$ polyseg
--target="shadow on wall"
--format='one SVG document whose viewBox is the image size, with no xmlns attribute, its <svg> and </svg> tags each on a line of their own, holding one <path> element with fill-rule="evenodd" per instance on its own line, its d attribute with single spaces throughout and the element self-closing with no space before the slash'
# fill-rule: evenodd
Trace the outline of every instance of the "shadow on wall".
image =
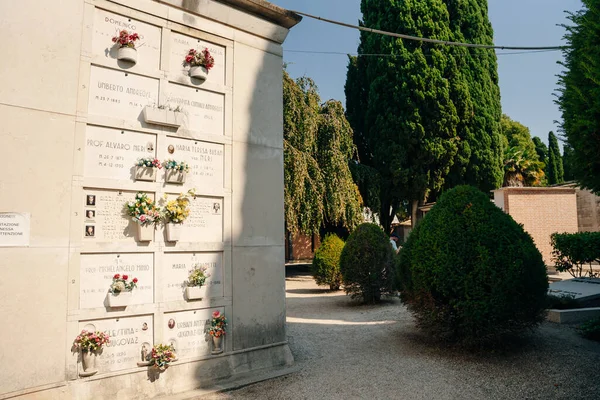
<svg viewBox="0 0 600 400">
<path fill-rule="evenodd" d="M 285 322 L 285 283 L 283 163 L 282 57 L 236 42 L 232 54 L 227 54 L 229 62 L 233 62 L 233 109 L 231 115 L 224 115 L 232 121 L 233 143 L 229 161 L 231 166 L 231 179 L 224 184 L 231 187 L 231 226 L 225 227 L 224 232 L 231 231 L 231 244 L 225 239 L 225 259 L 231 250 L 231 264 L 230 287 L 224 290 L 232 295 L 232 305 L 225 308 L 229 323 L 223 356 L 198 365 L 196 375 L 200 384 L 207 385 L 216 380 L 234 374 L 264 367 L 272 367 L 273 362 L 290 363 L 290 356 L 286 358 L 286 347 L 273 347 L 254 351 L 250 354 L 241 353 L 227 357 L 232 352 L 264 346 L 282 344 L 286 341 Z M 269 49 L 275 52 L 279 51 L 279 46 L 269 43 Z"/>
</svg>

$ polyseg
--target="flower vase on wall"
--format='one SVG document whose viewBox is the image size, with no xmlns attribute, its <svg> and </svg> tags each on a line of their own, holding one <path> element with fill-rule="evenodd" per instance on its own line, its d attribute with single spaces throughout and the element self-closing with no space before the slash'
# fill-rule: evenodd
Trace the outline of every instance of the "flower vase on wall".
<svg viewBox="0 0 600 400">
<path fill-rule="evenodd" d="M 91 376 L 97 373 L 98 371 L 96 367 L 96 363 L 97 353 L 93 351 L 82 351 L 81 354 L 83 371 L 79 375 L 83 377 Z"/>
</svg>

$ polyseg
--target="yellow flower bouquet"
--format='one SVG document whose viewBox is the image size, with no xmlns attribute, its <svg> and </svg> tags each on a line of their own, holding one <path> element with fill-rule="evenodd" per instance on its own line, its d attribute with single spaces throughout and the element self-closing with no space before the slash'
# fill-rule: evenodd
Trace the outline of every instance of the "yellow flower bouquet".
<svg viewBox="0 0 600 400">
<path fill-rule="evenodd" d="M 164 199 L 165 204 L 163 208 L 163 218 L 166 223 L 170 223 L 181 224 L 189 217 L 190 213 L 190 197 L 194 197 L 194 193 L 193 189 L 184 194 L 180 194 L 176 199 L 171 200 L 167 200 L 166 195 Z"/>
</svg>

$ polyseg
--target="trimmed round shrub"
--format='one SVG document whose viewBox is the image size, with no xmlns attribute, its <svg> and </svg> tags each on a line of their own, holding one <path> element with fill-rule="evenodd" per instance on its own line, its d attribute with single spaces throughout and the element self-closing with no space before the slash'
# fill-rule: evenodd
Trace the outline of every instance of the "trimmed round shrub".
<svg viewBox="0 0 600 400">
<path fill-rule="evenodd" d="M 545 264 L 531 237 L 511 217 L 495 206 L 485 194 L 470 186 L 459 186 L 445 193 L 431 210 L 412 232 L 399 255 L 398 273 L 402 291 L 401 298 L 416 318 L 418 325 L 437 337 L 467 343 L 495 341 L 505 334 L 516 334 L 528 328 L 532 328 L 544 320 L 548 280 Z"/>
<path fill-rule="evenodd" d="M 315 253 L 312 264 L 312 273 L 315 280 L 318 285 L 329 285 L 331 290 L 339 290 L 341 285 L 342 277 L 340 271 L 340 257 L 345 244 L 336 234 L 328 234 L 324 239 Z"/>
<path fill-rule="evenodd" d="M 374 303 L 379 301 L 383 295 L 392 293 L 393 285 L 393 265 L 394 253 L 387 236 L 380 227 L 374 224 L 364 223 L 359 226 L 349 236 L 340 258 L 340 268 L 346 293 L 355 298 L 362 298 L 365 303 Z"/>
</svg>

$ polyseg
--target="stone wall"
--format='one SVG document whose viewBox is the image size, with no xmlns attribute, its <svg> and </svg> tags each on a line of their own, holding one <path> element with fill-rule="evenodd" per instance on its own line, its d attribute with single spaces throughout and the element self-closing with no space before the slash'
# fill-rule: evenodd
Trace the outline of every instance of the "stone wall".
<svg viewBox="0 0 600 400">
<path fill-rule="evenodd" d="M 600 231 L 600 196 L 595 195 L 591 191 L 577 188 L 576 190 L 577 200 L 577 210 L 579 231 L 584 232 L 595 232 Z"/>
<path fill-rule="evenodd" d="M 217 1 L 65 0 L 57 7 L 52 3 L 24 0 L 0 3 L 0 51 L 11 55 L 0 60 L 0 146 L 6 171 L 0 178 L 0 213 L 13 212 L 31 217 L 27 243 L 14 245 L 0 238 L 0 315 L 5 322 L 0 349 L 0 398 L 107 399 L 143 399 L 189 390 L 235 374 L 292 362 L 285 335 L 282 97 L 282 43 L 297 18 L 274 6 L 268 6 L 268 18 L 260 14 L 266 2 L 244 9 L 245 0 L 236 0 L 235 8 Z M 124 205 L 142 191 L 154 199 L 172 198 L 192 188 L 196 192 L 180 241 L 169 240 L 161 224 L 147 242 L 139 240 L 136 224 L 123 214 Z M 74 338 L 84 328 L 110 332 L 112 340 L 98 359 L 99 373 L 84 378 L 79 354 L 71 348 Z M 191 169 L 184 183 L 169 182 L 163 168 L 154 181 L 138 179 L 134 165 L 140 156 L 189 162 Z M 142 344 L 173 343 L 180 358 L 163 375 L 138 364 Z M 192 79 L 182 61 L 189 48 L 206 48 L 214 55 L 216 64 L 204 83 Z M 109 307 L 107 293 L 114 273 L 127 273 L 140 279 L 126 308 Z M 213 356 L 206 326 L 214 309 L 226 313 L 230 323 L 223 354 Z M 119 60 L 111 39 L 121 28 L 140 34 L 136 64 Z M 205 265 L 211 274 L 202 300 L 187 299 L 182 284 L 193 265 Z M 156 123 L 147 117 L 146 110 L 165 105 L 184 108 L 179 126 Z"/>
<path fill-rule="evenodd" d="M 523 225 L 525 230 L 530 234 L 541 253 L 547 265 L 552 265 L 552 247 L 550 243 L 550 234 L 557 232 L 577 232 L 577 210 L 575 190 L 571 188 L 524 188 L 508 187 L 494 191 L 494 201 L 496 205 L 512 216 L 515 221 Z"/>
</svg>

